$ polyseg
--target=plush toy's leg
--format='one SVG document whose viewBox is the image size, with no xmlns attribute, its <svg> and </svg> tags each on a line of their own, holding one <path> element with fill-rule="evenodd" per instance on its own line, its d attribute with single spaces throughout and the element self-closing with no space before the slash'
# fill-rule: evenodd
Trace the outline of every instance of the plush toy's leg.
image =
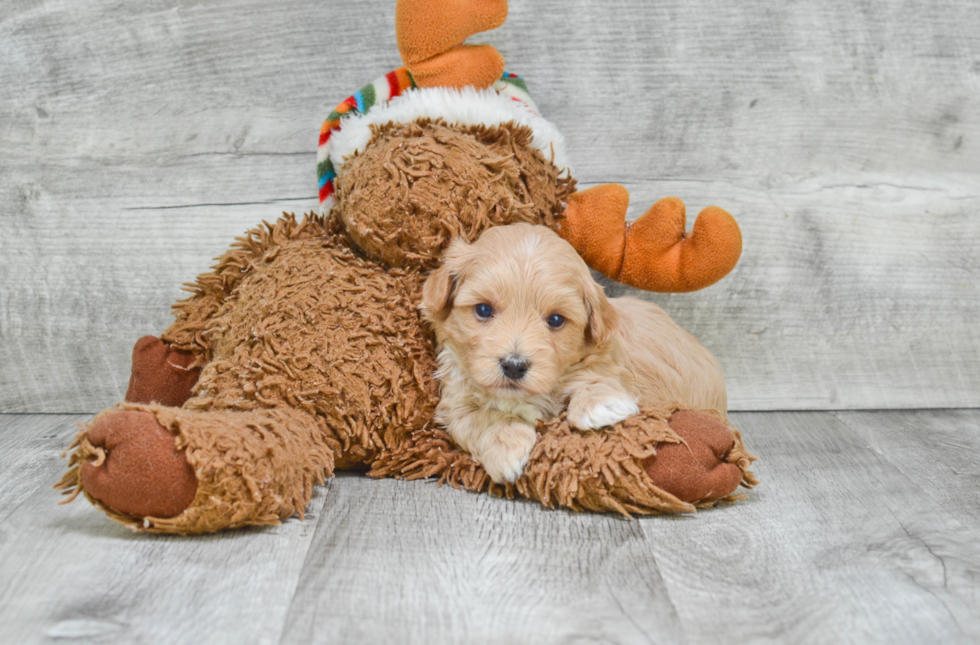
<svg viewBox="0 0 980 645">
<path fill-rule="evenodd" d="M 287 408 L 246 411 L 194 411 L 151 405 L 122 404 L 97 416 L 91 425 L 76 436 L 68 471 L 57 487 L 70 492 L 72 500 L 80 492 L 113 519 L 137 530 L 170 533 L 205 533 L 246 525 L 273 524 L 297 514 L 302 518 L 314 485 L 333 473 L 334 451 L 313 416 Z"/>
<path fill-rule="evenodd" d="M 298 222 L 293 214 L 283 213 L 283 217 L 273 223 L 267 223 L 249 231 L 235 242 L 218 260 L 217 264 L 209 271 L 198 276 L 194 283 L 185 285 L 185 290 L 190 291 L 191 295 L 173 305 L 176 320 L 159 338 L 172 349 L 190 353 L 197 357 L 196 365 L 205 365 L 211 361 L 213 348 L 207 330 L 226 300 L 235 290 L 255 269 L 273 259 L 277 249 L 288 240 L 322 236 L 326 234 L 327 224 L 324 217 L 310 214 Z"/>
<path fill-rule="evenodd" d="M 497 50 L 488 45 L 467 46 L 462 44 L 468 36 L 497 28 L 505 22 L 508 10 L 507 0 L 398 0 L 396 12 L 396 28 L 399 50 L 403 60 L 419 87 L 462 87 L 470 85 L 480 88 L 488 87 L 501 77 L 504 69 L 504 60 Z"/>
<path fill-rule="evenodd" d="M 190 397 L 191 392 L 201 373 L 201 367 L 195 364 L 198 357 L 192 353 L 174 349 L 168 344 L 153 336 L 144 336 L 138 340 L 133 349 L 132 370 L 125 401 L 133 403 L 158 403 L 165 406 L 179 407 Z"/>
<path fill-rule="evenodd" d="M 448 483 L 455 487 L 475 491 L 482 491 L 492 486 L 504 491 L 508 488 L 493 483 L 481 465 L 469 454 L 460 450 L 447 433 L 431 426 L 410 433 L 401 443 L 379 454 L 367 475 L 378 478 L 389 477 L 409 480 L 439 478 L 439 484 Z"/>
<path fill-rule="evenodd" d="M 517 488 L 521 494 L 539 500 L 548 507 L 561 506 L 578 510 L 611 511 L 627 514 L 647 514 L 659 512 L 691 512 L 698 506 L 706 506 L 730 498 L 741 482 L 750 487 L 757 482 L 748 469 L 754 458 L 744 450 L 739 433 L 711 413 L 679 412 L 672 408 L 643 408 L 641 413 L 605 430 L 582 432 L 570 428 L 564 416 L 546 424 Z"/>
<path fill-rule="evenodd" d="M 512 497 L 518 494 L 552 507 L 630 514 L 687 512 L 731 498 L 740 484 L 750 487 L 758 483 L 749 468 L 755 458 L 745 450 L 740 433 L 712 413 L 649 408 L 611 428 L 584 432 L 572 429 L 562 416 L 539 428 L 539 437 L 523 475 L 514 485 L 493 484 L 479 463 L 456 447 L 448 435 L 432 427 L 415 432 L 403 444 L 380 456 L 369 475 L 410 479 L 434 477 L 457 488 Z"/>
<path fill-rule="evenodd" d="M 617 184 L 608 184 L 594 187 L 572 195 L 568 201 L 565 218 L 560 224 L 558 231 L 582 256 L 589 266 L 619 282 L 645 290 L 661 292 L 690 292 L 709 286 L 728 274 L 738 262 L 742 246 L 740 229 L 732 216 L 720 208 L 708 207 L 700 213 L 690 234 L 685 232 L 686 216 L 684 203 L 676 198 L 665 198 L 657 202 L 641 217 L 627 226 L 625 219 L 629 196 L 625 188 Z"/>
</svg>

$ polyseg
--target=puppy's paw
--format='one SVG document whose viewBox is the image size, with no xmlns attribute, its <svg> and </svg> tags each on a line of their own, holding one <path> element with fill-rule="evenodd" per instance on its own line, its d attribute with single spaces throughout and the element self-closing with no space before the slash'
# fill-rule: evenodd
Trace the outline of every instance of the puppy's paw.
<svg viewBox="0 0 980 645">
<path fill-rule="evenodd" d="M 490 432 L 481 443 L 479 454 L 473 454 L 481 463 L 492 480 L 497 483 L 513 483 L 520 477 L 527 462 L 536 439 L 535 429 L 527 423 L 514 421 L 506 423 Z"/>
<path fill-rule="evenodd" d="M 581 430 L 591 430 L 613 425 L 639 413 L 639 408 L 635 402 L 627 398 L 609 398 L 573 397 L 568 406 L 568 422 L 573 428 Z"/>
</svg>

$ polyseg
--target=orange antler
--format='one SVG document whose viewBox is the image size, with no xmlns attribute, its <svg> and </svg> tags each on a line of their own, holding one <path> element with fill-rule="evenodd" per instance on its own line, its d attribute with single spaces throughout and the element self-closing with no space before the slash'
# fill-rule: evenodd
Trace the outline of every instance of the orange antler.
<svg viewBox="0 0 980 645">
<path fill-rule="evenodd" d="M 724 210 L 713 206 L 704 209 L 697 218 L 690 234 L 685 233 L 686 218 L 685 207 L 681 200 L 671 197 L 659 200 L 642 216 L 630 225 L 626 224 L 625 217 L 629 199 L 627 190 L 618 184 L 606 184 L 573 194 L 569 198 L 565 218 L 559 224 L 559 233 L 576 248 L 589 266 L 619 282 L 645 290 L 661 292 L 690 292 L 710 286 L 729 273 L 739 261 L 742 245 L 741 232 L 734 218 Z"/>
<path fill-rule="evenodd" d="M 419 87 L 462 87 L 471 85 L 481 89 L 488 87 L 500 78 L 504 69 L 504 60 L 498 51 L 490 45 L 463 45 L 464 40 L 473 34 L 497 28 L 505 22 L 508 10 L 507 0 L 398 0 L 396 12 L 396 30 L 399 49 L 402 59 Z"/>
</svg>

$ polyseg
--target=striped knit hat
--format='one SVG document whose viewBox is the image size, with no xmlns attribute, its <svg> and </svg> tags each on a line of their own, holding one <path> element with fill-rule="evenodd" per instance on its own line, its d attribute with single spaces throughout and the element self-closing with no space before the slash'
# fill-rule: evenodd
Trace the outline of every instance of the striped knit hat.
<svg viewBox="0 0 980 645">
<path fill-rule="evenodd" d="M 510 122 L 528 126 L 535 135 L 531 145 L 537 148 L 561 170 L 567 168 L 563 138 L 555 126 L 540 116 L 522 78 L 505 72 L 501 78 L 488 89 L 417 88 L 409 72 L 404 67 L 387 74 L 346 99 L 331 112 L 321 128 L 317 159 L 320 211 L 325 215 L 333 205 L 334 179 L 341 172 L 345 159 L 364 149 L 372 137 L 371 126 L 392 122 L 407 123 L 422 118 L 438 118 L 454 125 L 497 125 Z"/>
</svg>

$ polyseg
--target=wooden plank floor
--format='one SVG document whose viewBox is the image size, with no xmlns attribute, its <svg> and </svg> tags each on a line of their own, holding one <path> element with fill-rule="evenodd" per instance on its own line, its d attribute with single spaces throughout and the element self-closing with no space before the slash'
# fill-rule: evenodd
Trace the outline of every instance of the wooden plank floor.
<svg viewBox="0 0 980 645">
<path fill-rule="evenodd" d="M 194 539 L 136 535 L 112 523 L 84 502 L 58 507 L 52 485 L 65 465 L 60 456 L 80 415 L 0 415 L 0 642 L 405 643 L 714 643 L 718 642 L 965 643 L 980 639 L 980 410 L 736 413 L 731 416 L 763 459 L 756 468 L 764 483 L 746 501 L 689 517 L 659 517 L 628 521 L 606 516 L 574 514 L 440 488 L 428 482 L 376 481 L 344 475 L 319 488 L 306 521 Z"/>
</svg>

